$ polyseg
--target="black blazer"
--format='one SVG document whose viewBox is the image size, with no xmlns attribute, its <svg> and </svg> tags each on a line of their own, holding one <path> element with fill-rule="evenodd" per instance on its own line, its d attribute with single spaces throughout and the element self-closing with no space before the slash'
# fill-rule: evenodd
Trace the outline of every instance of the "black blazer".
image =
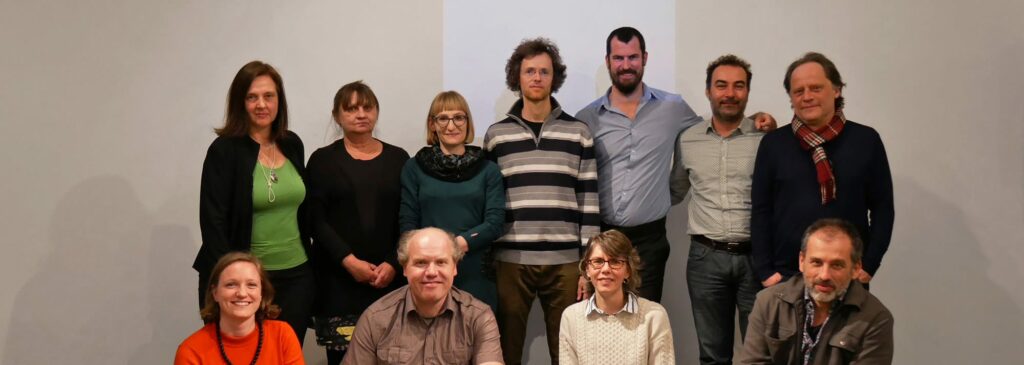
<svg viewBox="0 0 1024 365">
<path fill-rule="evenodd" d="M 200 193 L 200 225 L 203 242 L 192 266 L 202 275 L 208 275 L 219 258 L 230 251 L 249 251 L 251 242 L 253 207 L 252 203 L 253 171 L 259 155 L 259 144 L 248 136 L 230 137 L 221 136 L 215 139 L 209 147 L 203 166 Z M 290 130 L 286 136 L 277 142 L 277 146 L 297 170 L 305 183 L 307 179 L 304 162 L 304 149 L 301 139 Z M 297 217 L 301 238 L 308 255 L 310 250 L 310 243 L 306 205 L 304 201 L 299 208 Z"/>
</svg>

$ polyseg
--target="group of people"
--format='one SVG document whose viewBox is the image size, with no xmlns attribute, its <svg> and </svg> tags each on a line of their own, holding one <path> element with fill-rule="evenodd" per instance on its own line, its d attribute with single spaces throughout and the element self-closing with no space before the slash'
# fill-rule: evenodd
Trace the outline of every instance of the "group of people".
<svg viewBox="0 0 1024 365">
<path fill-rule="evenodd" d="M 648 56 L 642 33 L 623 26 L 607 36 L 605 59 L 613 87 L 573 117 L 552 96 L 566 80 L 566 68 L 556 45 L 544 38 L 523 40 L 506 63 L 506 86 L 520 96 L 504 118 L 487 128 L 482 147 L 470 146 L 476 132 L 467 101 L 454 90 L 434 97 L 425 119 L 426 145 L 413 156 L 372 136 L 381 104 L 369 86 L 357 81 L 339 88 L 331 112 L 344 137 L 314 152 L 305 165 L 302 141 L 288 129 L 287 107 L 282 78 L 272 66 L 255 60 L 241 68 L 230 86 L 225 124 L 206 154 L 200 192 L 200 219 L 203 242 L 193 266 L 199 273 L 199 302 L 205 326 L 179 345 L 175 363 L 302 363 L 301 345 L 308 327 L 315 329 L 317 343 L 325 348 L 329 364 L 418 363 L 521 364 L 529 312 L 536 298 L 543 309 L 550 357 L 555 364 L 672 364 L 675 360 L 669 315 L 660 304 L 669 247 L 665 223 L 669 209 L 689 196 L 687 229 L 691 242 L 686 274 L 702 364 L 732 364 L 737 310 L 744 343 L 738 361 L 751 364 L 890 363 L 893 351 L 891 314 L 867 289 L 888 246 L 894 218 L 891 177 L 882 141 L 873 128 L 844 119 L 843 81 L 835 65 L 821 53 L 808 53 L 789 66 L 783 83 L 795 115 L 790 124 L 779 129 L 770 114 L 745 112 L 752 76 L 750 64 L 730 54 L 709 63 L 705 90 L 712 109 L 708 119 L 700 118 L 680 96 L 649 87 L 642 81 Z"/>
</svg>

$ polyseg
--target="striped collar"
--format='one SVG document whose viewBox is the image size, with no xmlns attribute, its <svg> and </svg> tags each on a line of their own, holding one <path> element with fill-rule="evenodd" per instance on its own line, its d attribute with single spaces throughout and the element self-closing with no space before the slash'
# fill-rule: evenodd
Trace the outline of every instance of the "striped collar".
<svg viewBox="0 0 1024 365">
<path fill-rule="evenodd" d="M 633 314 L 637 313 L 639 305 L 637 296 L 633 293 L 629 293 L 624 307 L 618 313 L 624 312 Z M 595 292 L 587 302 L 584 310 L 585 316 L 595 312 L 599 314 L 608 315 L 597 306 L 596 301 L 597 296 Z M 618 314 L 617 312 L 610 315 Z"/>
</svg>

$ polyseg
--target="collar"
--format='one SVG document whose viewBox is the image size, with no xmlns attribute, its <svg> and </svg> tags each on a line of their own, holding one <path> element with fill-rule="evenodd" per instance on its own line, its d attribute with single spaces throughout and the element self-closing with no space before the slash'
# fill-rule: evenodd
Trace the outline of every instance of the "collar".
<svg viewBox="0 0 1024 365">
<path fill-rule="evenodd" d="M 418 316 L 420 315 L 416 311 L 415 303 L 412 296 L 411 286 L 406 285 L 405 303 L 405 307 L 404 311 L 407 316 L 412 313 Z M 454 313 L 457 309 L 457 305 L 456 301 L 453 297 L 452 291 L 449 292 L 445 300 L 444 309 L 434 318 L 438 318 L 448 312 Z M 453 287 L 452 290 L 456 290 Z"/>
<path fill-rule="evenodd" d="M 736 135 L 741 135 L 754 133 L 759 131 L 755 127 L 754 120 L 749 117 L 750 116 L 745 116 L 741 121 L 739 127 L 729 137 Z M 712 123 L 712 117 L 709 117 L 704 120 L 705 134 L 713 134 L 717 135 Z"/>
<path fill-rule="evenodd" d="M 816 304 L 810 294 L 810 290 L 805 286 L 804 289 L 803 300 L 807 309 L 807 314 L 812 315 L 817 309 Z M 844 305 L 846 296 L 850 293 L 850 288 L 848 288 L 846 293 L 845 293 L 834 301 L 829 307 L 829 315 L 836 312 L 838 308 Z M 851 281 L 850 285 L 851 289 L 853 285 L 853 281 Z"/>
<path fill-rule="evenodd" d="M 615 315 L 623 312 L 633 314 L 637 313 L 639 305 L 637 296 L 633 293 L 629 293 L 624 306 L 618 313 L 610 314 L 611 315 Z M 599 308 L 596 303 L 596 292 L 588 299 L 583 314 L 588 315 L 595 312 L 602 315 L 610 315 Z"/>
<path fill-rule="evenodd" d="M 525 119 L 522 116 L 522 111 L 524 107 L 524 102 L 521 96 L 512 106 L 506 115 L 521 122 L 526 123 Z M 555 98 L 552 96 L 549 98 L 553 108 L 545 120 L 545 123 L 557 119 L 561 115 L 562 111 L 560 105 Z"/>
<path fill-rule="evenodd" d="M 639 103 L 638 110 L 644 106 L 648 102 L 655 99 L 659 99 L 659 96 L 653 92 L 653 89 L 649 87 L 643 81 L 640 86 L 643 88 L 643 94 Z M 609 87 L 605 94 L 601 98 L 602 102 L 601 103 L 602 108 L 609 111 L 613 110 L 610 99 L 610 93 L 613 86 Z"/>
</svg>

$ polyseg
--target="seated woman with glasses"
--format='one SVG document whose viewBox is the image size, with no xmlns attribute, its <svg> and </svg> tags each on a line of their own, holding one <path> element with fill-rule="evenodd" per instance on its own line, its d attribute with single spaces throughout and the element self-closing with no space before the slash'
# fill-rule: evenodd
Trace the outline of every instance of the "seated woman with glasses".
<svg viewBox="0 0 1024 365">
<path fill-rule="evenodd" d="M 497 297 L 495 282 L 483 274 L 486 254 L 492 242 L 503 234 L 505 214 L 505 194 L 502 176 L 496 164 L 486 159 L 481 148 L 468 145 L 474 138 L 474 128 L 468 102 L 456 91 L 444 91 L 435 97 L 426 116 L 426 146 L 405 164 L 401 176 L 402 194 L 399 223 L 401 232 L 427 227 L 437 227 L 455 234 L 458 245 L 466 254 L 458 264 L 454 285 L 496 309 Z"/>
<path fill-rule="evenodd" d="M 619 231 L 609 230 L 591 238 L 580 265 L 580 270 L 587 281 L 587 291 L 594 293 L 589 299 L 569 306 L 562 314 L 559 336 L 559 364 L 675 364 L 672 333 L 667 313 L 660 304 L 639 297 L 636 293 L 640 285 L 639 267 L 640 261 L 638 254 L 627 237 Z"/>
</svg>

